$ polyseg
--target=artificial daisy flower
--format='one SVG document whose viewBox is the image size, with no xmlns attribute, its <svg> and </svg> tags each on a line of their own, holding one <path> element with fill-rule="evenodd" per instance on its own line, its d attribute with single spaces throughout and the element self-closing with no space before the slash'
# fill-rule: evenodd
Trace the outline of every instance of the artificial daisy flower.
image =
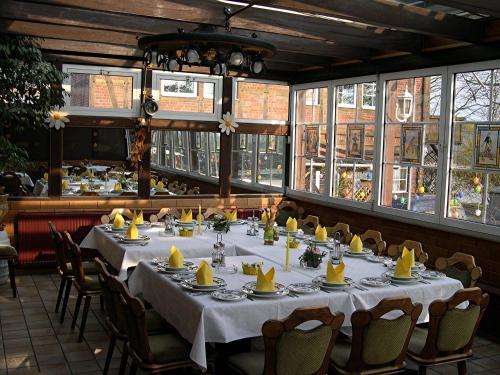
<svg viewBox="0 0 500 375">
<path fill-rule="evenodd" d="M 65 124 L 69 122 L 69 120 L 66 116 L 69 114 L 65 112 L 55 111 L 50 111 L 49 113 L 49 117 L 44 122 L 48 123 L 50 128 L 54 127 L 54 128 L 58 130 L 65 127 Z"/>
<path fill-rule="evenodd" d="M 232 132 L 234 133 L 236 128 L 239 126 L 235 121 L 234 123 L 234 116 L 228 112 L 222 116 L 224 117 L 218 122 L 220 123 L 219 128 L 221 129 L 221 133 L 225 133 L 224 132 L 228 135 Z"/>
</svg>

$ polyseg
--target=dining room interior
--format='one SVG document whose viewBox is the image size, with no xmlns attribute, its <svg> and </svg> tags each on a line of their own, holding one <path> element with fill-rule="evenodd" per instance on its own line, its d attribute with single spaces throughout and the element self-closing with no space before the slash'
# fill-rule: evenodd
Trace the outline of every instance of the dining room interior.
<svg viewBox="0 0 500 375">
<path fill-rule="evenodd" d="M 500 61 L 500 3 L 486 0 L 202 0 L 1 0 L 0 15 L 0 375 L 189 374 L 500 374 Z"/>
</svg>

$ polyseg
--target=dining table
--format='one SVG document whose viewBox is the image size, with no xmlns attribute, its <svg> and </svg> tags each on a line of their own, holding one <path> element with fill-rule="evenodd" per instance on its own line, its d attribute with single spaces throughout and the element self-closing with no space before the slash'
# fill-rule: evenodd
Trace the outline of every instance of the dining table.
<svg viewBox="0 0 500 375">
<path fill-rule="evenodd" d="M 190 357 L 203 370 L 207 368 L 206 343 L 226 343 L 242 339 L 260 337 L 262 324 L 269 319 L 283 319 L 298 307 L 317 305 L 328 305 L 332 311 L 342 311 L 346 316 L 343 329 L 345 334 L 350 334 L 350 317 L 355 310 L 372 308 L 384 298 L 404 296 L 423 305 L 423 310 L 418 322 L 428 322 L 427 310 L 433 300 L 448 298 L 464 286 L 457 280 L 446 277 L 435 279 L 422 279 L 412 284 L 389 283 L 383 286 L 371 287 L 363 283 L 364 278 L 379 277 L 390 269 L 383 263 L 369 261 L 367 257 L 351 256 L 344 252 L 345 275 L 354 282 L 347 288 L 328 289 L 322 288 L 311 294 L 291 293 L 269 298 L 252 295 L 236 302 L 216 300 L 210 293 L 198 293 L 184 287 L 172 274 L 163 272 L 152 260 L 156 257 L 168 258 L 170 245 L 174 245 L 183 253 L 185 258 L 197 266 L 203 260 L 211 263 L 212 244 L 216 241 L 216 233 L 204 227 L 202 233 L 189 238 L 183 237 L 162 237 L 163 227 L 142 228 L 141 233 L 151 237 L 147 245 L 127 245 L 120 242 L 102 226 L 96 226 L 82 242 L 82 246 L 97 248 L 110 263 L 119 270 L 119 278 L 127 278 L 127 267 L 136 267 L 127 279 L 132 294 L 143 296 L 192 346 Z M 300 257 L 308 245 L 302 240 L 298 248 L 289 250 L 289 267 L 286 267 L 286 236 L 282 236 L 273 246 L 265 245 L 262 236 L 247 236 L 245 225 L 232 225 L 230 231 L 222 236 L 226 251 L 226 267 L 214 267 L 214 275 L 225 282 L 225 289 L 241 291 L 248 282 L 256 281 L 256 277 L 242 273 L 242 263 L 261 263 L 265 273 L 273 266 L 275 270 L 275 281 L 289 287 L 298 283 L 309 284 L 326 273 L 329 248 L 322 246 L 317 249 L 326 255 L 318 269 L 305 268 L 300 263 Z"/>
</svg>

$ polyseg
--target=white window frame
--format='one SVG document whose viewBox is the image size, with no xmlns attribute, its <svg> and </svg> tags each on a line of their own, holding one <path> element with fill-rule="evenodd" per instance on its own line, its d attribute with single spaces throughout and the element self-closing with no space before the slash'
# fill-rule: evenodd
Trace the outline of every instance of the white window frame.
<svg viewBox="0 0 500 375">
<path fill-rule="evenodd" d="M 114 117 L 132 117 L 139 116 L 140 112 L 141 88 L 141 69 L 111 67 L 107 66 L 93 66 L 69 64 L 63 64 L 62 68 L 62 72 L 69 75 L 63 81 L 63 87 L 66 91 L 65 98 L 65 105 L 63 110 L 71 115 L 105 116 Z M 98 108 L 94 107 L 70 106 L 71 84 L 71 73 L 76 73 L 94 75 L 104 75 L 117 76 L 132 77 L 132 108 L 128 109 Z"/>
<path fill-rule="evenodd" d="M 362 109 L 375 110 L 376 108 L 377 92 L 376 94 L 377 86 L 377 82 L 365 82 L 361 84 L 362 93 L 361 96 L 361 105 Z M 374 101 L 375 105 L 365 105 L 364 103 L 365 93 L 366 93 L 365 89 L 365 85 L 374 85 L 374 92 L 373 96 L 372 95 L 366 96 L 368 97 L 373 97 L 373 101 Z"/>
<path fill-rule="evenodd" d="M 198 86 L 196 81 L 194 81 L 194 88 L 193 92 L 173 92 L 165 91 L 160 86 L 160 95 L 163 97 L 170 97 L 191 98 L 196 98 L 198 95 Z M 175 79 L 161 79 L 160 82 L 165 81 L 186 83 L 187 81 L 182 80 L 178 79 L 174 80 Z"/>
<path fill-rule="evenodd" d="M 234 115 L 236 112 L 236 102 L 240 100 L 237 95 L 237 88 L 238 82 L 246 82 L 266 84 L 276 85 L 289 86 L 288 82 L 268 80 L 258 79 L 252 79 L 239 77 L 237 78 L 233 78 L 232 85 L 232 90 L 233 94 L 232 99 L 233 99 L 232 112 Z M 235 121 L 245 123 L 260 124 L 281 125 L 285 125 L 290 123 L 290 121 L 278 120 L 268 120 L 239 118 L 235 118 Z M 290 108 L 291 104 L 290 99 L 288 104 L 289 108 L 288 112 L 289 114 L 289 120 L 290 118 Z M 291 91 L 291 87 L 289 87 L 289 92 Z"/>
<path fill-rule="evenodd" d="M 340 84 L 342 85 L 337 84 L 338 87 L 342 87 L 343 88 L 346 86 L 353 85 L 354 90 L 353 95 L 353 104 L 348 103 L 344 103 L 340 101 L 337 103 L 338 107 L 349 108 L 356 108 L 357 100 L 357 85 L 355 84 L 345 83 L 347 84 Z M 335 93 L 336 97 L 337 98 L 338 98 L 339 92 L 337 88 Z"/>
<path fill-rule="evenodd" d="M 392 188 L 393 193 L 407 193 L 408 191 L 408 171 L 409 171 L 408 167 L 398 165 L 393 167 L 394 170 L 398 170 L 399 175 L 396 179 L 394 175 L 393 177 L 393 190 Z M 399 182 L 404 181 L 405 187 L 405 189 L 394 189 L 394 182 L 396 182 L 397 181 Z M 405 170 L 405 177 L 401 179 L 401 172 Z"/>
<path fill-rule="evenodd" d="M 222 116 L 222 77 L 218 77 L 199 74 L 188 73 L 166 72 L 158 70 L 152 70 L 152 96 L 158 103 L 161 97 L 160 81 L 165 79 L 180 80 L 184 80 L 188 79 L 195 82 L 205 82 L 214 84 L 214 96 L 213 100 L 214 104 L 214 113 L 183 112 L 177 111 L 159 110 L 154 117 L 158 119 L 200 120 L 207 121 L 218 121 Z"/>
</svg>

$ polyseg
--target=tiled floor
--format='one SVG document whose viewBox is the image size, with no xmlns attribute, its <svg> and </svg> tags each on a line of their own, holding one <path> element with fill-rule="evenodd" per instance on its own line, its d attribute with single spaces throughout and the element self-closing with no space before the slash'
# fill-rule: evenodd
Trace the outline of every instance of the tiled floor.
<svg viewBox="0 0 500 375">
<path fill-rule="evenodd" d="M 33 374 L 62 375 L 83 374 L 88 375 L 101 374 L 109 340 L 103 324 L 103 315 L 100 310 L 98 297 L 93 301 L 92 312 L 88 318 L 84 341 L 77 344 L 77 332 L 70 329 L 72 314 L 76 297 L 72 296 L 64 324 L 59 324 L 59 314 L 53 313 L 60 279 L 58 275 L 22 275 L 17 278 L 19 295 L 18 299 L 13 299 L 9 284 L 0 286 L 0 375 L 9 374 Z M 474 347 L 474 358 L 468 362 L 469 374 L 500 374 L 500 345 L 494 344 L 481 338 L 477 338 Z M 457 374 L 456 366 L 440 366 L 427 372 L 431 374 Z M 120 352 L 116 349 L 109 374 L 117 374 Z M 410 368 L 416 368 L 410 362 Z"/>
</svg>

